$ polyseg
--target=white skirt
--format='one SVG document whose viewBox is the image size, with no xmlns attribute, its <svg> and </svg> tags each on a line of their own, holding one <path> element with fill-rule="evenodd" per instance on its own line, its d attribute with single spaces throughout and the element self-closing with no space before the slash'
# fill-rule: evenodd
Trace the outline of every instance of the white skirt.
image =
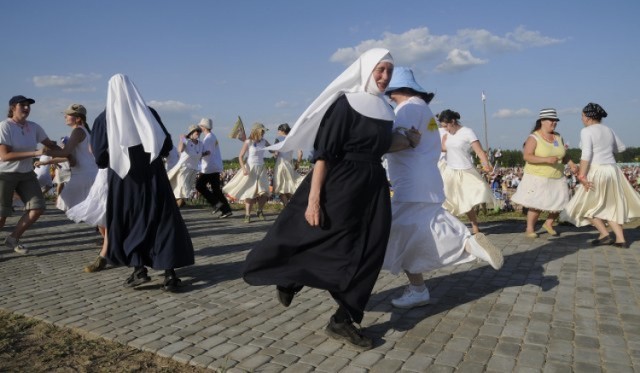
<svg viewBox="0 0 640 373">
<path fill-rule="evenodd" d="M 77 223 L 84 222 L 93 226 L 106 226 L 106 211 L 108 188 L 108 168 L 99 169 L 94 182 L 85 200 L 66 211 L 67 217 Z"/>
<path fill-rule="evenodd" d="M 591 164 L 586 180 L 593 182 L 593 188 L 588 191 L 581 185 L 577 185 L 575 194 L 560 215 L 560 220 L 569 222 L 578 227 L 590 224 L 588 218 L 599 218 L 603 220 L 615 222 L 619 224 L 623 224 L 640 217 L 640 194 L 634 190 L 618 166 L 614 164 L 604 165 L 595 165 Z"/>
<path fill-rule="evenodd" d="M 488 184 L 475 169 L 452 169 L 448 167 L 444 167 L 442 174 L 446 198 L 443 207 L 453 215 L 458 216 L 467 213 L 479 204 L 486 203 L 488 208 L 492 208 L 497 202 Z"/>
<path fill-rule="evenodd" d="M 71 208 L 80 203 L 86 199 L 96 178 L 97 168 L 95 173 L 90 172 L 77 174 L 72 172 L 70 178 L 65 184 L 64 188 L 58 197 L 56 203 L 56 207 L 62 211 L 66 211 Z"/>
<path fill-rule="evenodd" d="M 569 201 L 570 198 L 568 185 L 565 176 L 557 179 L 543 177 L 525 173 L 521 181 L 511 199 L 515 203 L 525 207 L 542 211 L 553 212 L 558 212 L 563 210 Z"/>
<path fill-rule="evenodd" d="M 273 178 L 273 194 L 293 194 L 303 179 L 303 177 L 296 172 L 291 161 L 278 158 L 275 164 Z"/>
<path fill-rule="evenodd" d="M 177 166 L 171 169 L 168 174 L 169 180 L 176 200 L 177 199 L 190 199 L 194 194 L 197 175 L 197 170 L 187 168 L 183 165 Z"/>
<path fill-rule="evenodd" d="M 237 201 L 241 201 L 247 199 L 253 199 L 259 196 L 265 195 L 269 196 L 269 183 L 266 170 L 263 165 L 253 165 L 246 176 L 242 170 L 238 170 L 234 176 L 223 188 L 223 192 L 227 194 Z"/>
<path fill-rule="evenodd" d="M 392 221 L 390 237 L 385 256 L 383 268 L 394 274 L 404 271 L 412 273 L 422 273 L 449 265 L 465 263 L 474 260 L 474 256 L 466 252 L 464 248 L 467 241 L 471 237 L 471 233 L 465 225 L 447 211 L 443 209 L 441 204 L 409 202 L 392 202 Z"/>
</svg>

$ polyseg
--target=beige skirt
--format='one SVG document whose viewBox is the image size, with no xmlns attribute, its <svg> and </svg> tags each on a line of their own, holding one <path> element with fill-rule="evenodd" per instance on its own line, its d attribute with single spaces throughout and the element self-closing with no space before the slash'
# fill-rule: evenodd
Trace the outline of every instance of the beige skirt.
<svg viewBox="0 0 640 373">
<path fill-rule="evenodd" d="M 197 171 L 183 166 L 173 168 L 168 172 L 168 176 L 175 198 L 178 199 L 188 199 L 193 197 L 195 193 L 195 185 L 197 177 Z"/>
<path fill-rule="evenodd" d="M 599 218 L 603 220 L 615 222 L 619 224 L 623 224 L 640 217 L 640 194 L 634 190 L 617 165 L 611 164 L 607 165 L 591 165 L 586 179 L 593 183 L 593 188 L 588 191 L 581 185 L 577 185 L 575 194 L 560 215 L 560 220 L 569 222 L 578 227 L 590 224 L 588 218 Z"/>
<path fill-rule="evenodd" d="M 291 161 L 285 160 L 281 158 L 278 158 L 275 164 L 273 178 L 273 194 L 293 194 L 299 185 L 303 178 L 302 176 L 297 173 Z"/>
<path fill-rule="evenodd" d="M 516 204 L 529 208 L 542 211 L 553 212 L 558 212 L 563 210 L 569 201 L 570 198 L 568 185 L 565 176 L 556 179 L 538 176 L 525 173 L 521 181 L 511 199 Z"/>
<path fill-rule="evenodd" d="M 266 170 L 263 165 L 255 165 L 249 169 L 249 171 L 246 176 L 242 170 L 238 170 L 234 176 L 223 188 L 223 192 L 238 201 L 242 201 L 246 199 L 252 199 L 264 195 L 269 196 L 269 183 Z"/>
<path fill-rule="evenodd" d="M 486 203 L 488 208 L 492 208 L 497 202 L 489 186 L 474 168 L 461 170 L 445 167 L 442 172 L 443 179 L 446 198 L 443 207 L 452 214 L 458 216 L 467 213 L 479 204 Z"/>
</svg>

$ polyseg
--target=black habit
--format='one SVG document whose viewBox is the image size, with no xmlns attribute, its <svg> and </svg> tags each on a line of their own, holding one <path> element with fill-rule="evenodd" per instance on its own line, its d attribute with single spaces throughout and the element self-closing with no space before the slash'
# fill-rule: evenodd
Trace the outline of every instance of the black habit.
<svg viewBox="0 0 640 373">
<path fill-rule="evenodd" d="M 360 323 L 382 265 L 389 236 L 391 217 L 389 188 L 385 171 L 381 164 L 381 157 L 389 149 L 391 142 L 392 121 L 368 118 L 355 111 L 343 94 L 327 111 L 320 125 L 314 144 L 314 160 L 323 159 L 327 164 L 327 172 L 321 195 L 322 221 L 320 227 L 311 227 L 305 219 L 312 174 L 307 175 L 287 206 L 282 211 L 262 241 L 258 242 L 247 256 L 244 273 L 244 280 L 252 285 L 277 285 L 288 288 L 307 286 L 328 290 L 339 305 L 346 308 L 355 322 Z"/>
<path fill-rule="evenodd" d="M 172 269 L 194 264 L 194 249 L 187 229 L 176 203 L 167 175 L 162 158 L 167 156 L 173 145 L 170 136 L 156 111 L 151 109 L 166 136 L 160 155 L 150 163 L 150 154 L 145 152 L 142 145 L 129 147 L 130 170 L 123 180 L 112 169 L 108 170 L 108 191 L 106 217 L 106 222 L 108 237 L 108 249 L 107 258 L 111 264 L 139 267 L 144 265 L 156 269 Z M 92 149 L 99 168 L 109 168 L 109 160 L 106 115 L 104 110 L 94 121 L 92 132 Z"/>
</svg>

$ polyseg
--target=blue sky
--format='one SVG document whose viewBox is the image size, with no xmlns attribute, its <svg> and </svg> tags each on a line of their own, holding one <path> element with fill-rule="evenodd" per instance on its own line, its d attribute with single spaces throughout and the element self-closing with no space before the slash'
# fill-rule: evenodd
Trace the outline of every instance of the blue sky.
<svg viewBox="0 0 640 373">
<path fill-rule="evenodd" d="M 36 0 L 25 3 L 0 2 L 0 13 L 5 16 L 0 26 L 0 39 L 5 48 L 1 72 L 0 99 L 22 94 L 35 99 L 30 119 L 42 125 L 52 140 L 69 133 L 61 113 L 71 102 L 86 105 L 90 124 L 105 106 L 107 81 L 114 73 L 128 74 L 136 84 L 147 102 L 157 109 L 176 142 L 180 133 L 203 117 L 211 117 L 226 160 L 238 155 L 241 142 L 226 137 L 239 114 L 247 128 L 254 122 L 263 122 L 270 130 L 266 138 L 273 142 L 277 125 L 286 122 L 293 124 L 309 103 L 363 51 L 378 46 L 390 49 L 397 65 L 413 67 L 419 84 L 437 94 L 431 106 L 434 113 L 448 108 L 461 112 L 463 124 L 475 130 L 484 145 L 484 121 L 481 91 L 485 91 L 489 146 L 519 150 L 542 108 L 555 107 L 561 119 L 558 130 L 572 147 L 578 146 L 581 108 L 589 102 L 599 102 L 610 115 L 605 120 L 629 146 L 640 146 L 637 126 L 640 116 L 640 51 L 638 47 L 640 2 L 634 0 L 476 1 L 357 1 L 335 0 L 311 1 L 168 1 L 158 0 L 62 1 Z"/>
</svg>

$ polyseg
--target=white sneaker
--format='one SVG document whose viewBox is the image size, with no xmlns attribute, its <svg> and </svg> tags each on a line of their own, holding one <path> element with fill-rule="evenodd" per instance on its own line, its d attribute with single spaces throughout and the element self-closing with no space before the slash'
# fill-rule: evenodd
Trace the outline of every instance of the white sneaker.
<svg viewBox="0 0 640 373">
<path fill-rule="evenodd" d="M 409 286 L 407 286 L 403 295 L 399 298 L 393 299 L 391 302 L 394 307 L 405 309 L 408 309 L 421 306 L 426 305 L 430 303 L 430 296 L 429 292 L 426 287 L 424 291 L 420 292 L 412 290 Z"/>
<path fill-rule="evenodd" d="M 477 233 L 471 237 L 468 243 L 469 248 L 468 252 L 484 261 L 488 262 L 495 270 L 499 270 L 503 266 L 504 260 L 503 256 L 500 250 L 489 241 L 483 233 Z"/>
<path fill-rule="evenodd" d="M 7 236 L 4 242 L 4 245 L 9 248 L 14 250 L 16 253 L 21 254 L 27 254 L 29 250 L 23 245 L 15 238 L 11 236 Z"/>
</svg>

